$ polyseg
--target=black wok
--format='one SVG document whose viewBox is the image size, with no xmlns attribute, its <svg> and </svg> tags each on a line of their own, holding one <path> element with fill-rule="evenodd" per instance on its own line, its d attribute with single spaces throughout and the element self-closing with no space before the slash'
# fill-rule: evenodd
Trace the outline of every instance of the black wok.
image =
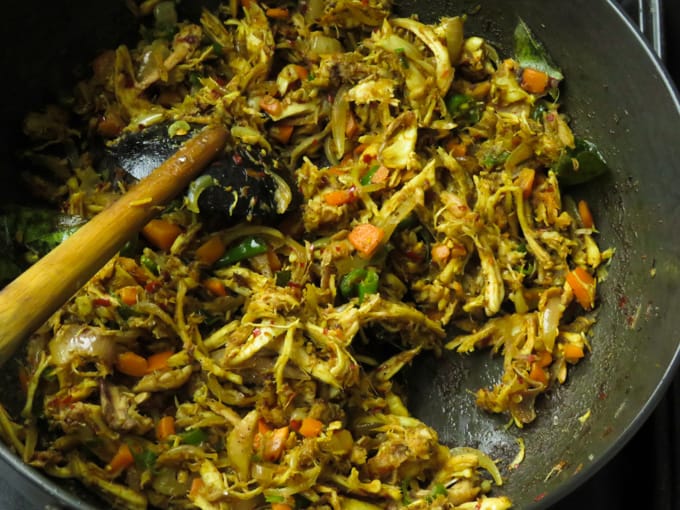
<svg viewBox="0 0 680 510">
<path fill-rule="evenodd" d="M 598 223 L 600 245 L 617 249 L 606 281 L 600 287 L 600 318 L 592 333 L 593 354 L 571 371 L 568 383 L 540 401 L 537 420 L 525 429 L 505 428 L 505 418 L 492 417 L 477 410 L 469 390 L 491 383 L 499 364 L 485 352 L 463 358 L 449 354 L 442 360 L 423 359 L 408 372 L 411 410 L 438 430 L 443 442 L 479 447 L 506 466 L 518 451 L 517 437 L 526 443 L 526 458 L 515 471 L 505 472 L 507 483 L 497 490 L 511 496 L 517 508 L 547 508 L 575 489 L 614 456 L 646 420 L 665 391 L 679 362 L 680 288 L 680 245 L 675 238 L 680 226 L 680 192 L 674 185 L 680 177 L 680 105 L 667 74 L 631 23 L 614 4 L 603 0 L 525 0 L 423 1 L 400 0 L 399 13 L 417 12 L 426 22 L 440 15 L 474 11 L 466 26 L 468 34 L 483 34 L 504 53 L 509 55 L 511 32 L 520 15 L 547 47 L 566 75 L 562 100 L 573 121 L 574 131 L 597 142 L 613 171 L 588 188 L 571 190 L 574 195 L 588 199 Z M 87 72 L 87 63 L 98 51 L 135 36 L 134 21 L 121 0 L 50 2 L 26 0 L 4 6 L 0 27 L 5 43 L 1 45 L 3 118 L 0 128 L 1 201 L 13 200 L 19 193 L 12 153 L 18 141 L 21 115 L 68 91 L 79 73 Z M 102 505 L 84 491 L 48 479 L 25 466 L 3 445 L 0 454 L 30 482 L 46 487 L 53 501 L 78 508 L 97 508 Z M 180 6 L 195 16 L 199 2 L 183 2 Z"/>
</svg>

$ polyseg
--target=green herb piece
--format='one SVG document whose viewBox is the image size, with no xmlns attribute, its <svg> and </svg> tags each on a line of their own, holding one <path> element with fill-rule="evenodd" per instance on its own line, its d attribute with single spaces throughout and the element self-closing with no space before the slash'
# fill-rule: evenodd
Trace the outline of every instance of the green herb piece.
<svg viewBox="0 0 680 510">
<path fill-rule="evenodd" d="M 159 275 L 159 270 L 158 266 L 155 261 L 150 258 L 150 257 L 146 255 L 142 255 L 140 258 L 140 262 L 144 268 L 145 267 L 148 270 L 155 275 Z"/>
<path fill-rule="evenodd" d="M 375 174 L 379 168 L 379 165 L 374 165 L 370 167 L 368 172 L 361 178 L 361 184 L 365 186 L 366 185 L 371 184 L 372 179 Z"/>
<path fill-rule="evenodd" d="M 134 456 L 136 466 L 140 469 L 145 470 L 152 470 L 154 467 L 158 456 L 153 452 L 149 450 L 144 450 L 138 454 L 133 453 L 133 458 Z"/>
<path fill-rule="evenodd" d="M 594 143 L 588 140 L 580 138 L 575 138 L 575 148 L 566 151 L 553 168 L 560 184 L 566 186 L 571 186 L 588 182 L 608 172 L 609 168 L 602 154 Z"/>
<path fill-rule="evenodd" d="M 291 271 L 289 270 L 282 270 L 277 272 L 275 276 L 276 280 L 276 285 L 280 287 L 286 287 L 290 281 L 291 279 Z"/>
<path fill-rule="evenodd" d="M 550 77 L 558 81 L 563 80 L 563 75 L 561 71 L 555 64 L 545 48 L 542 44 L 534 35 L 526 23 L 521 19 L 514 30 L 514 52 L 515 58 L 519 63 L 522 68 L 529 68 L 546 73 Z"/>
<path fill-rule="evenodd" d="M 197 446 L 206 441 L 207 441 L 208 437 L 207 433 L 202 429 L 196 428 L 180 433 L 179 436 L 181 441 L 185 444 Z"/>
<path fill-rule="evenodd" d="M 425 498 L 428 503 L 432 503 L 438 496 L 446 496 L 448 492 L 445 486 L 441 483 L 437 483 L 433 488 L 429 495 Z"/>
<path fill-rule="evenodd" d="M 454 94 L 446 98 L 446 106 L 449 113 L 454 120 L 462 124 L 469 125 L 475 124 L 481 119 L 482 109 L 482 103 L 465 94 Z"/>
<path fill-rule="evenodd" d="M 283 503 L 285 502 L 285 498 L 283 496 L 274 494 L 266 495 L 265 493 L 265 501 L 268 503 Z"/>
<path fill-rule="evenodd" d="M 402 504 L 404 505 L 408 505 L 413 502 L 412 501 L 409 494 L 410 478 L 409 480 L 408 478 L 403 480 L 400 486 L 402 497 Z"/>
<path fill-rule="evenodd" d="M 545 113 L 549 111 L 548 105 L 547 105 L 546 101 L 540 100 L 535 103 L 535 104 L 531 112 L 531 118 L 536 121 L 541 122 Z"/>
</svg>

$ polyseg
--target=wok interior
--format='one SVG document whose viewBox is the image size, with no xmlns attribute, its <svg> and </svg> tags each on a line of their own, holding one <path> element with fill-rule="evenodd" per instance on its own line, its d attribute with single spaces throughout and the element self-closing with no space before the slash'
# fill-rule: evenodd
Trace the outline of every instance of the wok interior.
<svg viewBox="0 0 680 510">
<path fill-rule="evenodd" d="M 508 481 L 501 490 L 512 498 L 517 508 L 546 507 L 579 485 L 621 447 L 653 409 L 674 369 L 678 342 L 675 315 L 680 275 L 680 245 L 675 242 L 680 198 L 674 180 L 678 175 L 678 106 L 666 79 L 625 18 L 609 2 L 585 0 L 536 2 L 531 0 L 433 1 L 428 2 L 400 1 L 399 14 L 418 12 L 424 22 L 482 7 L 468 19 L 467 34 L 482 34 L 504 54 L 510 54 L 512 29 L 521 16 L 544 43 L 567 77 L 561 100 L 571 116 L 574 131 L 595 141 L 608 159 L 612 172 L 587 188 L 569 190 L 575 197 L 588 199 L 594 213 L 601 247 L 617 249 L 606 280 L 599 286 L 600 317 L 592 333 L 593 354 L 570 372 L 569 382 L 539 401 L 537 420 L 523 430 L 507 428 L 504 417 L 492 417 L 476 409 L 471 391 L 490 383 L 498 372 L 498 361 L 485 352 L 462 358 L 451 353 L 442 360 L 422 359 L 407 373 L 412 412 L 436 428 L 445 443 L 478 447 L 508 465 L 519 449 L 516 438 L 524 438 L 527 456 L 516 471 L 504 472 Z M 5 201 L 16 195 L 15 163 L 11 160 L 19 139 L 22 115 L 70 90 L 79 73 L 88 73 L 88 61 L 99 51 L 136 36 L 135 25 L 122 0 L 91 2 L 80 0 L 65 3 L 28 1 L 6 5 L 1 27 L 10 43 L 2 49 L 6 75 L 2 83 L 4 118 L 1 124 L 0 167 L 5 184 L 1 192 Z M 187 7 L 195 16 L 199 2 Z"/>
</svg>

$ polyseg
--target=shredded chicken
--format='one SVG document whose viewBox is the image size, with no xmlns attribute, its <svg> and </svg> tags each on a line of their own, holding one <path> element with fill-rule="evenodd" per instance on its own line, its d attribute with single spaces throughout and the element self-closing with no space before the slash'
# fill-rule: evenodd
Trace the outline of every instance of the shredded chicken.
<svg viewBox="0 0 680 510">
<path fill-rule="evenodd" d="M 297 186 L 301 205 L 267 226 L 256 221 L 225 228 L 179 202 L 161 212 L 160 220 L 174 229 L 174 237 L 163 247 L 149 235 L 114 259 L 34 335 L 22 368 L 29 389 L 22 415 L 0 419 L 0 432 L 26 461 L 55 476 L 77 478 L 120 508 L 283 509 L 506 509 L 512 504 L 505 496 L 493 494 L 489 476 L 500 482 L 497 470 L 483 453 L 441 445 L 436 431 L 411 415 L 394 379 L 422 350 L 453 349 L 463 353 L 488 346 L 503 356 L 504 374 L 494 387 L 479 389 L 476 402 L 489 412 L 508 413 L 520 428 L 535 419 L 534 399 L 566 379 L 567 367 L 587 355 L 597 270 L 612 254 L 597 247 L 593 223 L 579 216 L 571 198 L 562 195 L 552 166 L 575 142 L 557 103 L 523 85 L 519 63 L 501 59 L 482 38 L 463 36 L 463 17 L 445 18 L 433 24 L 391 16 L 389 1 L 355 0 L 258 3 L 252 0 L 224 4 L 195 23 L 179 22 L 173 29 L 152 20 L 138 46 L 121 46 L 96 60 L 92 78 L 78 85 L 71 116 L 82 120 L 75 129 L 59 106 L 28 117 L 36 152 L 65 145 L 76 168 L 67 171 L 63 210 L 97 211 L 103 193 L 114 196 L 105 174 L 96 172 L 93 138 L 110 140 L 159 122 L 223 123 L 231 128 L 234 145 L 244 144 L 280 163 L 276 170 Z M 378 359 L 380 337 L 402 350 L 388 359 Z M 80 158 L 71 157 L 75 147 L 84 147 Z"/>
</svg>

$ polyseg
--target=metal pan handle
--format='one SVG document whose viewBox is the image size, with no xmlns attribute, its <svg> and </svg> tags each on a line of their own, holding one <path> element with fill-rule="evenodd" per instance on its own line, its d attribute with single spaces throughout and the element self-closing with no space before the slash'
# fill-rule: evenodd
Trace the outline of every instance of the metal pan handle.
<svg viewBox="0 0 680 510">
<path fill-rule="evenodd" d="M 662 4 L 662 0 L 637 0 L 638 6 L 638 18 L 637 22 L 641 31 L 649 41 L 653 49 L 662 61 L 665 55 L 662 18 L 663 20 Z"/>
</svg>

